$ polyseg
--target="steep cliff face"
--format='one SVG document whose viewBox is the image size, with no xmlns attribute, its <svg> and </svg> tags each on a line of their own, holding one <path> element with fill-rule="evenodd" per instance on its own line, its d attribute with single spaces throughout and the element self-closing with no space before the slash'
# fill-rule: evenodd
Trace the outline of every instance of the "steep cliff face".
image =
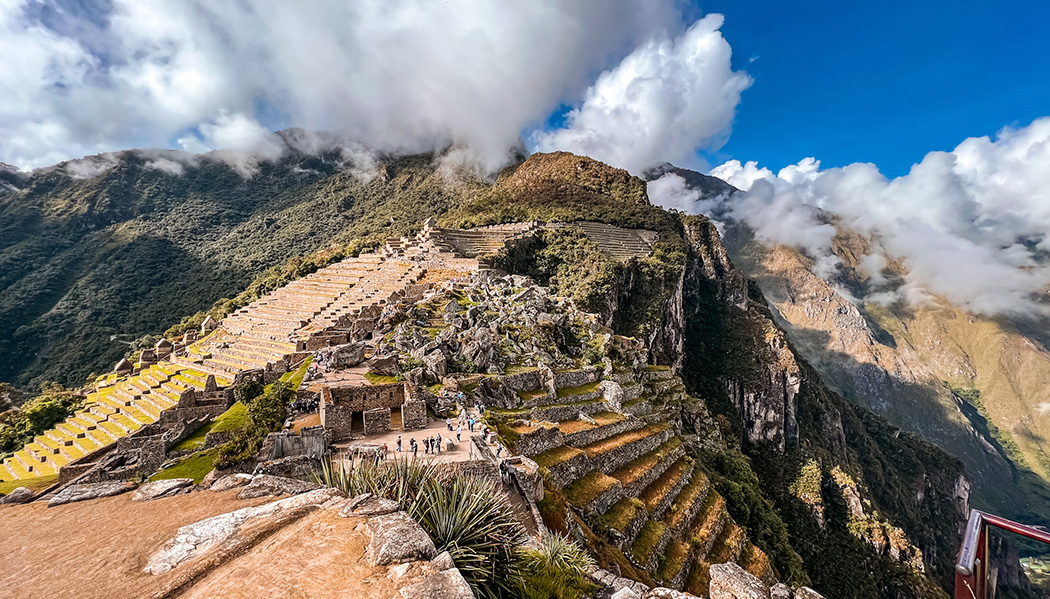
<svg viewBox="0 0 1050 599">
<path fill-rule="evenodd" d="M 757 242 L 745 227 L 731 224 L 726 235 L 728 249 L 739 267 L 754 279 L 770 303 L 778 324 L 782 326 L 802 355 L 815 366 L 829 386 L 853 402 L 868 407 L 890 421 L 933 442 L 962 460 L 975 483 L 975 505 L 1021 519 L 1041 519 L 1050 511 L 1046 486 L 1039 478 L 1046 476 L 1039 412 L 1050 370 L 1045 349 L 1024 337 L 1014 325 L 965 313 L 942 300 L 923 306 L 882 305 L 865 299 L 867 273 L 858 267 L 859 258 L 870 251 L 866 239 L 844 230 L 835 239 L 835 249 L 843 265 L 833 282 L 814 274 L 814 261 L 792 247 L 768 247 Z M 902 265 L 890 264 L 882 276 L 899 277 Z"/>
<path fill-rule="evenodd" d="M 798 354 L 776 322 L 758 287 L 734 269 L 713 225 L 702 217 L 681 217 L 690 246 L 684 283 L 685 351 L 683 378 L 689 388 L 730 421 L 766 495 L 789 528 L 793 543 L 815 585 L 838 596 L 942 596 L 950 581 L 953 557 L 958 543 L 958 526 L 967 511 L 968 487 L 961 463 L 938 448 L 896 428 L 868 411 L 848 403 L 825 386 L 817 372 Z"/>
</svg>

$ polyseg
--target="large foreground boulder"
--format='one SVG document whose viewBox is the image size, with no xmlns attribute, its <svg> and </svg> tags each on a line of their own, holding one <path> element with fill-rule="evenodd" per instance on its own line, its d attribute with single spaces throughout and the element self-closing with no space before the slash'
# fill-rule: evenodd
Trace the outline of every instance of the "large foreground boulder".
<svg viewBox="0 0 1050 599">
<path fill-rule="evenodd" d="M 244 473 L 235 473 L 222 476 L 216 480 L 210 485 L 209 490 L 217 492 L 227 491 L 236 488 L 243 487 L 251 483 L 253 478 L 252 475 Z"/>
<path fill-rule="evenodd" d="M 261 506 L 245 508 L 212 517 L 181 527 L 173 538 L 150 557 L 144 570 L 155 575 L 166 573 L 186 561 L 199 556 L 214 548 L 218 550 L 234 544 L 239 533 L 245 528 L 247 523 L 269 519 L 273 520 L 311 509 L 315 509 L 341 496 L 341 492 L 331 487 L 326 487 L 272 502 Z"/>
<path fill-rule="evenodd" d="M 401 589 L 401 593 L 404 599 L 473 599 L 473 592 L 458 569 L 452 568 L 427 576 L 420 582 Z"/>
<path fill-rule="evenodd" d="M 268 496 L 295 495 L 321 488 L 319 484 L 288 478 L 264 474 L 253 477 L 252 481 L 238 493 L 238 499 L 249 499 Z"/>
<path fill-rule="evenodd" d="M 376 565 L 388 565 L 420 560 L 430 560 L 437 555 L 435 545 L 427 533 L 405 511 L 375 517 L 368 520 L 367 529 L 371 538 L 366 555 L 370 562 Z"/>
<path fill-rule="evenodd" d="M 123 481 L 112 481 L 99 483 L 70 485 L 61 491 L 48 502 L 48 507 L 53 507 L 65 504 L 121 494 L 137 488 L 135 483 Z"/>
<path fill-rule="evenodd" d="M 710 578 L 709 593 L 710 599 L 770 599 L 770 591 L 762 581 L 733 562 L 710 565 Z"/>
<path fill-rule="evenodd" d="M 173 495 L 183 489 L 193 485 L 193 479 L 189 478 L 178 478 L 174 479 L 160 480 L 147 483 L 136 489 L 131 498 L 132 501 L 147 501 Z"/>
<path fill-rule="evenodd" d="M 6 496 L 0 498 L 0 504 L 20 504 L 30 502 L 34 497 L 36 493 L 25 487 L 18 487 Z"/>
<path fill-rule="evenodd" d="M 340 511 L 340 515 L 346 517 L 362 517 L 377 516 L 389 514 L 399 511 L 401 506 L 396 501 L 376 496 L 370 493 L 366 493 L 355 497 L 349 500 Z"/>
<path fill-rule="evenodd" d="M 337 346 L 331 349 L 331 362 L 333 367 L 339 368 L 343 368 L 356 366 L 364 361 L 367 344 L 364 341 Z"/>
</svg>

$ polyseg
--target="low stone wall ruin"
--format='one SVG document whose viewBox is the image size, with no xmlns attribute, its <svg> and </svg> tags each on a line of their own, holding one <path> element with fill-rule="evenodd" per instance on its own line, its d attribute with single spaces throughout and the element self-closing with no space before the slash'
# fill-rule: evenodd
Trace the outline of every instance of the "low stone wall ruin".
<svg viewBox="0 0 1050 599">
<path fill-rule="evenodd" d="M 364 435 L 373 435 L 384 434 L 390 431 L 391 412 L 391 408 L 375 408 L 375 409 L 364 411 L 363 413 Z"/>
</svg>

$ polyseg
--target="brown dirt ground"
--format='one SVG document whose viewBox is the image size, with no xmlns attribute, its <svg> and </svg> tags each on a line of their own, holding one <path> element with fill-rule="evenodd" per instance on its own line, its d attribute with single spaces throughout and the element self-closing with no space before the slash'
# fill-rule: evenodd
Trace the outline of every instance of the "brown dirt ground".
<svg viewBox="0 0 1050 599">
<path fill-rule="evenodd" d="M 43 503 L 0 507 L 0 573 L 0 596 L 9 599 L 130 599 L 150 596 L 162 590 L 194 560 L 157 577 L 142 572 L 147 560 L 183 525 L 240 508 L 274 501 L 273 497 L 239 501 L 235 490 L 221 493 L 199 492 L 146 502 L 130 502 L 130 494 L 50 508 Z M 419 581 L 430 570 L 422 561 L 403 566 L 399 577 L 393 568 L 371 566 L 364 557 L 368 539 L 363 518 L 340 518 L 337 510 L 318 510 L 274 533 L 247 552 L 217 567 L 178 596 L 183 598 L 276 599 L 373 597 L 381 599 L 398 597 L 402 587 Z"/>
<path fill-rule="evenodd" d="M 145 502 L 130 502 L 131 493 L 117 496 L 47 508 L 45 502 L 0 507 L 0 596 L 10 599 L 91 599 L 125 599 L 147 596 L 161 587 L 166 576 L 152 576 L 142 571 L 151 554 L 173 536 L 179 527 L 205 518 L 274 500 L 269 498 L 242 501 L 236 499 L 237 490 L 220 493 L 204 491 Z"/>
<path fill-rule="evenodd" d="M 431 572 L 425 561 L 403 565 L 408 570 L 398 577 L 394 568 L 372 566 L 364 556 L 368 539 L 363 518 L 345 518 L 338 516 L 337 510 L 320 510 L 291 525 L 261 543 L 250 552 L 237 558 L 197 582 L 181 599 L 277 599 L 300 598 L 323 599 L 369 598 L 386 599 L 400 598 L 400 588 L 421 580 L 422 574 Z"/>
</svg>

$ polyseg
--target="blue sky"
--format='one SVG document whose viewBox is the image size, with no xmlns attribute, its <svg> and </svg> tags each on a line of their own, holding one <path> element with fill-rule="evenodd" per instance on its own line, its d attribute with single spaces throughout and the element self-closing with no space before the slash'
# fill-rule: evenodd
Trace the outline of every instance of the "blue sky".
<svg viewBox="0 0 1050 599">
<path fill-rule="evenodd" d="M 1050 111 L 1050 3 L 947 1 L 878 4 L 741 0 L 552 0 L 533 3 L 357 0 L 293 6 L 279 0 L 231 3 L 190 0 L 173 3 L 145 3 L 132 0 L 15 0 L 0 10 L 0 53 L 14 58 L 0 72 L 0 160 L 31 169 L 71 158 L 127 148 L 272 149 L 271 130 L 288 127 L 335 132 L 381 151 L 421 151 L 461 140 L 474 149 L 486 168 L 495 168 L 522 135 L 532 148 L 574 150 L 634 171 L 664 159 L 695 168 L 749 159 L 775 170 L 813 155 L 826 167 L 872 161 L 888 176 L 900 176 L 932 150 L 951 150 L 967 137 L 992 135 L 1007 125 L 1025 126 Z M 718 152 L 697 155 L 695 148 L 719 147 L 730 125 L 733 132 Z"/>
<path fill-rule="evenodd" d="M 722 12 L 726 18 L 721 31 L 733 49 L 733 68 L 746 70 L 756 81 L 744 92 L 730 140 L 709 162 L 717 165 L 725 159 L 754 160 L 774 170 L 810 155 L 821 159 L 823 168 L 872 161 L 888 176 L 903 175 L 930 150 L 950 150 L 967 137 L 991 135 L 1006 125 L 1028 125 L 1033 119 L 1050 114 L 1050 2 L 1013 2 L 935 1 L 866 3 L 702 0 L 698 5 L 705 12 Z"/>
</svg>

